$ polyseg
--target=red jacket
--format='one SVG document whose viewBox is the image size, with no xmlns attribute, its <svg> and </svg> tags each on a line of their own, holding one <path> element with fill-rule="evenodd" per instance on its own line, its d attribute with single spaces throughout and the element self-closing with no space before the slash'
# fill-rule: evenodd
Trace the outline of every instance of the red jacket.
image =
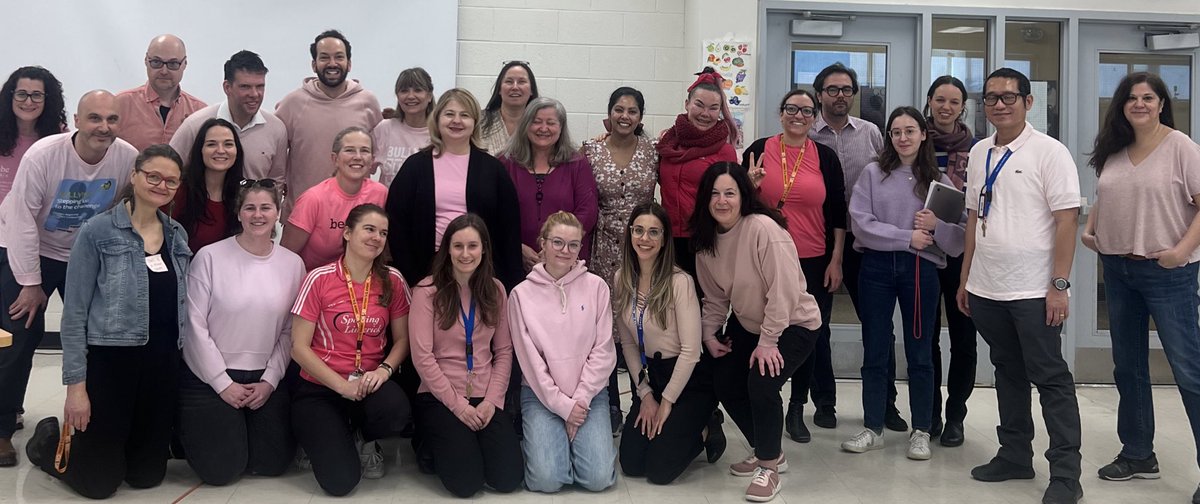
<svg viewBox="0 0 1200 504">
<path fill-rule="evenodd" d="M 726 143 L 714 154 L 679 163 L 669 161 L 663 157 L 659 164 L 659 181 L 663 206 L 669 215 L 673 237 L 690 237 L 688 226 L 695 204 L 697 189 L 701 178 L 708 167 L 717 162 L 726 161 L 737 163 L 738 159 L 733 145 Z"/>
</svg>

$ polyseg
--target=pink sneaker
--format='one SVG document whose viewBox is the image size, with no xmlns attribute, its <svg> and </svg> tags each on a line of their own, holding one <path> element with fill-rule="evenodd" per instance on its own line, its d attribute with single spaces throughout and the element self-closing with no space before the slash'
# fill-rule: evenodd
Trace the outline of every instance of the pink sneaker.
<svg viewBox="0 0 1200 504">
<path fill-rule="evenodd" d="M 764 467 L 757 467 L 750 484 L 747 489 L 745 495 L 745 500 L 756 502 L 768 502 L 774 499 L 782 487 L 779 474 L 777 471 Z"/>
<path fill-rule="evenodd" d="M 730 473 L 735 476 L 742 477 L 747 477 L 754 476 L 760 465 L 760 460 L 752 454 L 747 458 L 742 461 L 730 465 Z M 787 471 L 788 465 L 782 452 L 776 462 L 776 472 L 783 473 Z"/>
</svg>

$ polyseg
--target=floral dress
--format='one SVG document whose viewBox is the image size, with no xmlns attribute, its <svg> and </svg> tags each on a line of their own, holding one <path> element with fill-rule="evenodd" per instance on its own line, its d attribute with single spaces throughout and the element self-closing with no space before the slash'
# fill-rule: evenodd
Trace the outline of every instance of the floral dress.
<svg viewBox="0 0 1200 504">
<path fill-rule="evenodd" d="M 588 266 L 589 270 L 604 279 L 611 289 L 614 274 L 620 267 L 624 234 L 630 213 L 636 206 L 653 200 L 658 176 L 658 155 L 653 140 L 644 136 L 638 136 L 638 143 L 629 165 L 618 165 L 613 159 L 605 142 L 588 141 L 583 144 L 583 151 L 590 162 L 597 182 L 599 215 L 592 243 L 593 249 Z"/>
</svg>

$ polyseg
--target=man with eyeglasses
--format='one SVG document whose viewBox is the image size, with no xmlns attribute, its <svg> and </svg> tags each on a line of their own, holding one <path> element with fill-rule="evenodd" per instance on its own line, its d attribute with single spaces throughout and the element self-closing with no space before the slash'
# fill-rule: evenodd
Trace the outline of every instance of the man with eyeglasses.
<svg viewBox="0 0 1200 504">
<path fill-rule="evenodd" d="M 1045 454 L 1050 466 L 1050 481 L 1042 503 L 1076 503 L 1081 497 L 1080 416 L 1072 374 L 1062 354 L 1062 326 L 1068 316 L 1068 295 L 1080 200 L 1077 168 L 1067 147 L 1027 123 L 1026 114 L 1034 104 L 1029 78 L 1014 69 L 1002 68 L 991 73 L 984 84 L 984 113 L 997 132 L 974 145 L 968 159 L 966 201 L 968 220 L 961 281 L 957 297 L 960 309 L 971 317 L 990 348 L 990 358 L 995 368 L 995 385 L 1000 421 L 997 432 L 1000 449 L 991 462 L 974 468 L 970 474 L 977 480 L 990 482 L 1034 478 L 1032 441 L 1035 429 L 1031 409 L 1030 383 L 1037 387 L 1050 445 Z"/>
<path fill-rule="evenodd" d="M 328 152 L 332 140 L 339 132 L 351 127 L 358 127 L 370 132 L 382 119 L 380 105 L 375 95 L 347 76 L 351 68 L 351 45 L 344 35 L 336 30 L 328 30 L 317 35 L 310 47 L 312 69 L 317 76 L 305 79 L 301 87 L 288 94 L 276 107 L 276 114 L 287 127 L 289 148 L 286 171 L 287 187 L 291 196 L 285 203 L 285 213 L 290 213 L 293 204 L 305 191 L 331 176 L 334 166 Z"/>
<path fill-rule="evenodd" d="M 173 35 L 165 34 L 154 38 L 150 43 L 144 59 L 148 79 L 146 84 L 117 94 L 118 108 L 122 123 L 121 137 L 140 151 L 153 144 L 168 143 L 176 131 L 187 117 L 206 106 L 204 102 L 181 90 L 180 83 L 187 65 L 186 49 L 182 40 Z"/>
<path fill-rule="evenodd" d="M 170 143 L 187 165 L 191 150 L 199 130 L 205 121 L 215 117 L 227 120 L 238 128 L 238 135 L 242 145 L 245 178 L 254 180 L 270 178 L 280 183 L 284 182 L 287 163 L 287 130 L 282 121 L 272 113 L 260 109 L 265 93 L 265 81 L 268 70 L 259 55 L 245 49 L 232 55 L 224 65 L 224 81 L 222 85 L 227 100 L 201 109 L 186 119 L 172 137 Z"/>
<path fill-rule="evenodd" d="M 813 86 L 820 102 L 820 112 L 809 134 L 810 138 L 835 150 L 842 167 L 844 178 L 845 201 L 849 202 L 855 185 L 864 168 L 874 160 L 883 147 L 881 130 L 873 123 L 850 115 L 852 101 L 859 91 L 856 71 L 840 63 L 834 63 L 821 70 L 814 79 Z M 819 427 L 834 429 L 837 425 L 835 384 L 831 359 L 831 349 L 817 347 L 812 354 L 815 361 L 811 393 L 815 408 L 813 423 Z M 853 250 L 854 234 L 847 228 L 841 262 L 844 285 L 858 314 L 858 279 L 862 253 Z M 895 405 L 897 395 L 894 376 L 895 358 L 893 351 L 889 364 L 889 379 L 888 405 L 884 425 L 891 430 L 906 431 L 908 427 Z M 797 402 L 803 398 L 792 398 Z"/>
<path fill-rule="evenodd" d="M 65 287 L 67 261 L 79 228 L 88 218 L 109 208 L 128 183 L 138 150 L 118 137 L 120 121 L 116 98 L 106 90 L 87 92 L 80 101 L 74 120 L 77 131 L 48 136 L 34 143 L 21 160 L 12 190 L 0 206 L 0 327 L 14 334 L 12 347 L 0 348 L 0 467 L 16 465 L 16 454 L 11 441 L 17 413 L 23 402 L 34 353 L 41 342 L 45 326 L 44 312 L 49 295 L 57 290 L 61 296 Z"/>
</svg>

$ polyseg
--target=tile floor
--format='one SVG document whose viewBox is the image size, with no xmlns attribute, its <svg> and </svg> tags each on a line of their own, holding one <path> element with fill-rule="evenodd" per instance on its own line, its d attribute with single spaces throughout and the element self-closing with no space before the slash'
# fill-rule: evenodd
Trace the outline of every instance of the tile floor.
<svg viewBox="0 0 1200 504">
<path fill-rule="evenodd" d="M 859 455 L 840 452 L 839 443 L 856 432 L 861 424 L 860 387 L 854 380 L 840 383 L 840 423 L 836 430 L 813 428 L 813 442 L 801 445 L 785 439 L 784 446 L 790 465 L 778 503 L 956 503 L 989 504 L 1039 502 L 1048 476 L 1045 459 L 1035 459 L 1038 479 L 994 484 L 975 482 L 968 475 L 969 468 L 988 461 L 997 448 L 994 426 L 998 421 L 993 390 L 978 389 L 969 404 L 966 445 L 951 450 L 935 444 L 932 461 L 914 462 L 904 458 L 906 436 L 888 431 L 886 449 Z M 1108 387 L 1079 388 L 1084 437 L 1083 460 L 1085 503 L 1187 503 L 1200 480 L 1192 437 L 1175 388 L 1155 388 L 1158 456 L 1163 473 L 1158 481 L 1105 482 L 1095 478 L 1096 469 L 1110 460 L 1120 448 L 1115 435 L 1116 390 Z M 310 473 L 294 470 L 279 478 L 248 477 L 229 487 L 202 486 L 183 461 L 171 461 L 165 483 L 155 489 L 135 490 L 123 486 L 115 496 L 120 502 L 201 503 L 301 503 L 334 501 L 419 503 L 456 500 L 445 491 L 435 477 L 417 473 L 410 450 L 404 449 L 402 465 L 389 456 L 387 477 L 380 480 L 364 480 L 348 498 L 334 499 L 322 494 Z M 727 465 L 748 453 L 747 444 L 730 422 L 725 424 L 731 443 L 723 459 L 713 466 L 698 460 L 675 484 L 663 487 L 650 485 L 643 480 L 621 477 L 613 488 L 598 494 L 572 489 L 553 496 L 522 492 L 507 495 L 488 493 L 475 497 L 489 502 L 656 503 L 740 503 L 747 480 L 727 475 Z M 19 467 L 0 469 L 0 503 L 84 501 L 48 476 L 30 468 L 22 453 Z M 36 359 L 27 402 L 27 427 L 13 439 L 21 450 L 35 421 L 47 415 L 60 415 L 65 391 L 60 384 L 60 357 L 40 354 Z M 1039 419 L 1035 452 L 1045 451 L 1047 440 Z"/>
</svg>

